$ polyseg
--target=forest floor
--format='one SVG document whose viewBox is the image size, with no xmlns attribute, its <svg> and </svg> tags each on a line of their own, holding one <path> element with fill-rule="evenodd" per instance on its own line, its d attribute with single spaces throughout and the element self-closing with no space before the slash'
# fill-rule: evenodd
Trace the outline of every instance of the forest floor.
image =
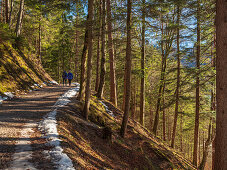
<svg viewBox="0 0 227 170">
<path fill-rule="evenodd" d="M 124 139 L 120 137 L 119 132 L 122 116 L 122 112 L 107 101 L 103 100 L 101 101 L 92 95 L 89 119 L 89 121 L 85 121 L 81 110 L 83 103 L 78 101 L 75 95 L 68 104 L 62 107 L 57 110 L 57 135 L 61 140 L 60 144 L 63 149 L 63 157 L 58 159 L 59 162 L 69 162 L 77 169 L 166 169 L 194 169 L 190 162 L 185 159 L 167 146 L 159 139 L 155 137 L 144 128 L 136 122 L 130 119 L 129 122 L 127 133 Z M 47 113 L 52 113 L 56 106 L 61 101 L 61 97 L 65 92 L 70 91 L 70 87 L 52 86 L 48 86 L 26 94 L 22 94 L 8 101 L 4 101 L 0 109 L 0 169 L 27 169 L 31 170 L 36 169 L 57 169 L 57 164 L 53 160 L 55 151 L 47 157 L 46 152 L 53 152 L 53 146 L 47 144 L 47 138 L 43 138 L 43 134 L 38 127 Z M 111 139 L 104 139 L 105 129 L 111 129 Z M 56 137 L 56 132 L 49 136 Z"/>
<path fill-rule="evenodd" d="M 184 169 L 195 169 L 191 163 L 166 145 L 159 139 L 153 136 L 150 132 L 135 121 L 129 119 L 127 132 L 124 139 L 119 134 L 119 132 L 123 113 L 109 102 L 105 100 L 102 100 L 102 104 L 96 97 L 92 96 L 90 110 L 89 121 L 84 121 L 83 114 L 81 110 L 83 104 L 74 98 L 72 98 L 72 102 L 68 104 L 68 106 L 60 109 L 57 118 L 59 126 L 58 127 L 59 134 L 62 141 L 61 144 L 64 149 L 64 151 L 71 159 L 75 167 L 79 169 L 140 169 L 161 170 Z M 104 139 L 105 131 L 107 127 L 111 129 L 112 139 Z M 107 108 L 112 113 L 107 113 Z M 106 106 L 106 107 L 102 105 L 103 102 Z"/>
<path fill-rule="evenodd" d="M 26 165 L 22 165 L 25 167 L 29 167 L 29 169 L 34 169 L 34 167 L 41 169 L 53 169 L 50 159 L 43 156 L 42 151 L 47 149 L 45 144 L 46 140 L 41 137 L 42 136 L 38 128 L 38 123 L 42 120 L 44 115 L 51 111 L 58 98 L 66 91 L 70 88 L 69 87 L 51 86 L 53 87 L 48 86 L 26 94 L 22 94 L 8 101 L 4 101 L 0 108 L 0 169 L 7 169 L 5 168 L 14 169 L 21 169 L 20 165 L 15 165 L 21 162 L 15 163 L 16 159 L 20 158 L 23 163 L 23 160 L 28 158 L 28 154 L 32 154 L 31 160 L 27 160 L 24 161 Z M 15 153 L 21 153 L 18 155 Z M 30 153 L 32 149 L 32 153 Z"/>
</svg>

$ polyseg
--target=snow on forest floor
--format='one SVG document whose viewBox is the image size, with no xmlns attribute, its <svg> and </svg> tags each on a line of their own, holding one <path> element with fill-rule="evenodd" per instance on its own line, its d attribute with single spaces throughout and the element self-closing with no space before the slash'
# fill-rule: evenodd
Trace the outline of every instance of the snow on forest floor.
<svg viewBox="0 0 227 170">
<path fill-rule="evenodd" d="M 115 117 L 115 114 L 114 116 L 113 111 L 111 111 L 107 105 L 103 102 L 100 100 L 99 102 L 104 106 L 106 111 L 110 116 Z"/>
<path fill-rule="evenodd" d="M 8 97 L 4 97 L 0 96 L 0 103 L 1 105 L 3 101 L 8 99 L 9 97 L 10 99 L 14 97 L 14 94 L 10 92 L 5 92 L 4 94 Z"/>
</svg>

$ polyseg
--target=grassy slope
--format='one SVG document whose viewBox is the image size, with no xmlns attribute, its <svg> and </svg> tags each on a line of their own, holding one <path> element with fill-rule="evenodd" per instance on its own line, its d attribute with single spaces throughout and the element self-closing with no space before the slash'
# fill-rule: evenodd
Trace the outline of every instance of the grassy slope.
<svg viewBox="0 0 227 170">
<path fill-rule="evenodd" d="M 89 117 L 90 121 L 88 122 L 84 121 L 80 108 L 82 104 L 75 99 L 69 106 L 60 110 L 58 116 L 59 124 L 58 128 L 64 150 L 70 157 L 73 161 L 74 165 L 78 167 L 78 169 L 152 169 L 156 170 L 161 169 L 167 170 L 168 169 L 195 169 L 192 164 L 166 145 L 159 139 L 155 137 L 147 130 L 134 121 L 130 119 L 129 122 L 127 135 L 124 139 L 119 136 L 119 131 L 122 118 L 122 112 L 114 107 L 106 101 L 105 102 L 117 117 L 113 118 L 106 113 L 104 108 L 94 96 L 91 102 L 91 112 Z M 102 138 L 103 132 L 103 127 L 109 127 L 113 130 L 112 140 L 109 141 Z"/>
<path fill-rule="evenodd" d="M 17 49 L 13 48 L 11 42 L 9 41 L 0 39 L 0 95 L 1 95 L 5 92 L 17 92 L 27 90 L 29 90 L 32 85 L 37 84 L 41 84 L 44 82 L 51 80 L 51 79 L 48 74 L 46 74 L 44 70 L 40 65 L 37 60 L 26 52 L 21 50 L 17 48 Z"/>
</svg>

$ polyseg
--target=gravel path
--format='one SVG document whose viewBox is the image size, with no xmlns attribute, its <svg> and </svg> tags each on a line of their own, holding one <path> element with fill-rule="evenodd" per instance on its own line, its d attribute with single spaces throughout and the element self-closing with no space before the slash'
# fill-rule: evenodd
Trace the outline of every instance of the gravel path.
<svg viewBox="0 0 227 170">
<path fill-rule="evenodd" d="M 44 155 L 42 151 L 51 148 L 45 148 L 48 147 L 44 145 L 46 141 L 42 138 L 40 133 L 37 129 L 37 125 L 43 117 L 46 114 L 51 111 L 58 98 L 65 92 L 70 88 L 67 87 L 54 86 L 52 87 L 45 87 L 36 91 L 26 94 L 17 97 L 10 101 L 5 101 L 0 108 L 0 169 L 52 169 L 53 166 L 50 159 Z M 21 161 L 22 162 L 27 165 L 22 165 Z"/>
</svg>

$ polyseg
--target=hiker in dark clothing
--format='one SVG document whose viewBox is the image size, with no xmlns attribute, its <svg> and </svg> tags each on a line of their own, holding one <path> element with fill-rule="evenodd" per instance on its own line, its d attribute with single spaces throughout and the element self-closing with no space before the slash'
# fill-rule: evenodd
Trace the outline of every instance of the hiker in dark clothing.
<svg viewBox="0 0 227 170">
<path fill-rule="evenodd" d="M 69 86 L 71 86 L 71 82 L 73 78 L 73 75 L 69 70 L 68 77 Z"/>
<path fill-rule="evenodd" d="M 67 87 L 67 83 L 68 75 L 66 71 L 64 71 L 62 75 L 63 81 L 63 86 L 66 85 Z"/>
</svg>

